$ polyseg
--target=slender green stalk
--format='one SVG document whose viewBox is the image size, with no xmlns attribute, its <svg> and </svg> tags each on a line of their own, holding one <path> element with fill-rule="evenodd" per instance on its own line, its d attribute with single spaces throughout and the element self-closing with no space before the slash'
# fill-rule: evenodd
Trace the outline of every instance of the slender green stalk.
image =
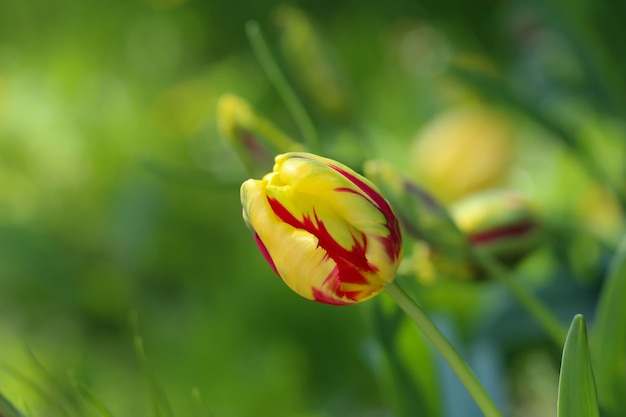
<svg viewBox="0 0 626 417">
<path fill-rule="evenodd" d="M 496 279 L 503 283 L 524 308 L 528 311 L 543 328 L 560 349 L 564 344 L 567 333 L 567 327 L 566 327 L 531 293 L 516 280 L 512 279 L 508 270 L 490 256 L 480 251 L 474 251 L 474 257 L 489 274 L 492 278 Z"/>
<path fill-rule="evenodd" d="M 113 417 L 113 415 L 107 408 L 102 401 L 95 396 L 86 386 L 75 381 L 73 381 L 76 390 L 84 399 L 84 401 L 88 403 L 94 407 L 99 413 L 100 417 Z"/>
<path fill-rule="evenodd" d="M 265 72 L 285 103 L 302 133 L 305 140 L 311 151 L 315 153 L 320 153 L 320 145 L 318 136 L 313 123 L 308 114 L 284 75 L 273 58 L 260 30 L 259 24 L 255 21 L 251 21 L 246 24 L 246 32 L 254 52 Z"/>
<path fill-rule="evenodd" d="M 175 417 L 173 409 L 154 371 L 150 365 L 145 352 L 143 342 L 138 329 L 138 316 L 136 312 L 132 312 L 130 318 L 133 331 L 133 339 L 135 350 L 141 365 L 145 377 L 149 385 L 152 403 L 153 403 L 155 417 Z"/>
<path fill-rule="evenodd" d="M 303 145 L 295 141 L 279 129 L 271 122 L 263 117 L 257 116 L 254 125 L 255 130 L 268 140 L 273 145 L 281 152 L 285 153 L 287 152 L 304 151 Z"/>
<path fill-rule="evenodd" d="M 456 350 L 416 303 L 412 300 L 404 290 L 394 281 L 386 286 L 386 292 L 410 318 L 431 342 L 447 362 L 474 399 L 476 403 L 483 413 L 485 417 L 502 417 L 502 414 L 477 378 L 469 367 Z"/>
</svg>

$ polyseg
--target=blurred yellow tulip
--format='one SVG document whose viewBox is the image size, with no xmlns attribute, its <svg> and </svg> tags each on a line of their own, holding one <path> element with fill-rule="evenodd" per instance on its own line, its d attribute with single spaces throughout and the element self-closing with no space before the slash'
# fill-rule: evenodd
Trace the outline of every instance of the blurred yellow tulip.
<svg viewBox="0 0 626 417">
<path fill-rule="evenodd" d="M 419 133 L 409 151 L 409 164 L 417 182 L 423 186 L 443 203 L 449 203 L 471 193 L 497 185 L 505 179 L 512 159 L 513 143 L 510 128 L 504 119 L 495 113 L 476 108 L 460 108 L 447 111 L 437 117 Z"/>
</svg>

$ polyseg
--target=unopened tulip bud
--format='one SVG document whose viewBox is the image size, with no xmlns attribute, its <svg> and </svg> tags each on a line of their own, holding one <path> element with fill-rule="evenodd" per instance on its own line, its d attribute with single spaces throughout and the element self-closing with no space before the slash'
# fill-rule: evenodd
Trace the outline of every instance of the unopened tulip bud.
<svg viewBox="0 0 626 417">
<path fill-rule="evenodd" d="M 282 152 L 304 150 L 303 146 L 290 138 L 268 120 L 257 114 L 248 102 L 232 94 L 225 94 L 218 100 L 218 127 L 221 135 L 234 149 L 250 174 L 255 174 L 267 171 L 272 163 L 271 155 L 277 151 Z"/>
<path fill-rule="evenodd" d="M 495 258 L 505 262 L 515 262 L 530 252 L 537 246 L 540 239 L 540 232 L 537 221 L 528 201 L 523 197 L 515 192 L 504 190 L 493 190 L 473 195 L 457 203 L 451 207 L 451 215 L 459 227 L 466 235 L 474 248 L 486 252 Z"/>
<path fill-rule="evenodd" d="M 274 270 L 292 290 L 305 298 L 329 304 L 344 305 L 364 301 L 378 294 L 389 282 L 393 281 L 402 256 L 402 241 L 398 222 L 392 208 L 371 182 L 344 165 L 333 160 L 306 153 L 287 153 L 276 157 L 273 171 L 259 180 L 250 179 L 242 184 L 241 193 L 244 219 L 253 232 L 256 243 Z"/>
</svg>

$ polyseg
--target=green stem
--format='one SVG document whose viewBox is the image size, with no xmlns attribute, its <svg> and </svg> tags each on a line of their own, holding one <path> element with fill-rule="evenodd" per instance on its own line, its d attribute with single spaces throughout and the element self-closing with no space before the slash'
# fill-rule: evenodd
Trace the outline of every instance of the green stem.
<svg viewBox="0 0 626 417">
<path fill-rule="evenodd" d="M 255 130 L 264 137 L 275 147 L 281 152 L 287 152 L 304 151 L 303 145 L 293 140 L 287 135 L 279 129 L 271 122 L 263 117 L 257 116 L 254 125 Z"/>
<path fill-rule="evenodd" d="M 246 32 L 254 52 L 261 65 L 272 83 L 289 109 L 303 136 L 311 151 L 316 153 L 320 153 L 320 143 L 313 123 L 302 104 L 296 95 L 273 58 L 267 45 L 261 33 L 259 25 L 256 21 L 251 21 L 246 24 Z"/>
<path fill-rule="evenodd" d="M 483 413 L 485 417 L 502 417 L 502 414 L 472 371 L 456 350 L 416 303 L 408 295 L 395 281 L 386 286 L 385 291 L 409 317 L 431 342 L 447 362 L 474 399 L 476 403 Z"/>
<path fill-rule="evenodd" d="M 564 344 L 567 333 L 567 329 L 546 307 L 531 293 L 516 280 L 511 277 L 509 271 L 491 257 L 483 252 L 479 251 L 474 251 L 474 257 L 489 274 L 493 278 L 498 280 L 503 283 L 524 308 L 530 313 L 557 345 L 560 349 Z"/>
</svg>

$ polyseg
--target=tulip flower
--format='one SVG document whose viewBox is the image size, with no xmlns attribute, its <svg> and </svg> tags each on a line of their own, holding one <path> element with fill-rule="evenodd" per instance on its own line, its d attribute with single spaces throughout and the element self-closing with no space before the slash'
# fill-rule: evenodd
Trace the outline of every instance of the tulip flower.
<svg viewBox="0 0 626 417">
<path fill-rule="evenodd" d="M 402 254 L 402 242 L 398 221 L 391 207 L 371 182 L 344 165 L 333 160 L 306 153 L 289 153 L 276 156 L 273 171 L 260 180 L 250 179 L 242 184 L 241 193 L 244 219 L 253 232 L 256 243 L 274 270 L 293 291 L 308 299 L 335 305 L 347 305 L 367 300 L 382 291 L 387 283 L 393 282 Z"/>
</svg>

